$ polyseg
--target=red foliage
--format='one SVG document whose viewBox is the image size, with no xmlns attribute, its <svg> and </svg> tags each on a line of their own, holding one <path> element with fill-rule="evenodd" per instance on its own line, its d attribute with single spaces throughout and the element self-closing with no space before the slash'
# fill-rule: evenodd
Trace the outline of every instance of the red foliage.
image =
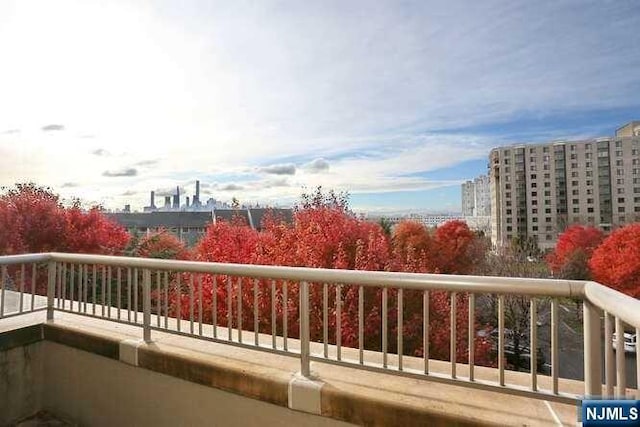
<svg viewBox="0 0 640 427">
<path fill-rule="evenodd" d="M 636 298 L 640 298 L 640 223 L 635 223 L 619 229 L 615 231 L 609 236 L 595 249 L 589 262 L 589 266 L 595 280 Z"/>
<path fill-rule="evenodd" d="M 65 229 L 66 244 L 64 251 L 75 253 L 86 253 L 112 255 L 121 255 L 129 240 L 130 236 L 122 226 L 108 219 L 102 214 L 98 208 L 93 208 L 87 212 L 83 212 L 76 206 L 64 211 L 66 220 Z"/>
<path fill-rule="evenodd" d="M 123 228 L 109 220 L 96 208 L 84 213 L 76 206 L 66 210 L 60 203 L 58 197 L 48 189 L 31 184 L 17 184 L 15 189 L 10 189 L 0 197 L 0 253 L 7 254 L 59 251 L 90 253 L 121 254 L 128 240 L 128 235 Z"/>
<path fill-rule="evenodd" d="M 452 220 L 443 224 L 436 229 L 434 238 L 436 243 L 436 248 L 438 259 L 438 272 L 445 274 L 468 274 L 479 260 L 478 242 L 474 234 L 465 222 L 457 220 Z"/>
<path fill-rule="evenodd" d="M 166 230 L 162 229 L 157 231 L 148 233 L 140 238 L 132 249 L 132 255 L 140 257 L 153 258 L 187 260 L 191 258 L 191 253 L 180 240 Z"/>
<path fill-rule="evenodd" d="M 565 232 L 561 234 L 554 250 L 547 258 L 547 262 L 551 270 L 560 277 L 572 279 L 588 279 L 589 273 L 587 263 L 597 246 L 602 242 L 604 235 L 599 229 L 592 227 L 588 227 L 578 225 L 567 228 Z"/>
</svg>

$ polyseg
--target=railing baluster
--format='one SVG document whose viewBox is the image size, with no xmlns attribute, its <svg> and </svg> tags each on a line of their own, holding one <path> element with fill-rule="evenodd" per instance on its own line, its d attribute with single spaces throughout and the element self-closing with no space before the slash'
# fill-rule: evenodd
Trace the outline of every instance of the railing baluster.
<svg viewBox="0 0 640 427">
<path fill-rule="evenodd" d="M 169 304 L 169 275 L 167 271 L 164 271 L 163 274 L 164 297 L 164 328 L 168 330 Z"/>
<path fill-rule="evenodd" d="M 84 265 L 80 264 L 78 266 L 78 313 L 82 313 L 82 303 L 84 294 L 83 290 L 84 282 Z"/>
<path fill-rule="evenodd" d="M 300 351 L 301 359 L 301 374 L 305 377 L 310 377 L 310 346 L 309 323 L 309 286 L 307 282 L 300 282 L 300 301 L 299 305 L 300 309 L 300 339 L 301 353 Z"/>
<path fill-rule="evenodd" d="M 457 296 L 456 292 L 451 292 L 450 299 L 450 304 L 451 308 L 450 313 L 450 352 L 451 374 L 451 378 L 456 378 L 457 374 L 456 369 L 457 343 Z"/>
<path fill-rule="evenodd" d="M 88 278 L 89 274 L 89 269 L 87 264 L 85 264 L 84 267 L 84 282 L 83 286 L 84 294 L 83 293 L 84 298 L 83 313 L 87 313 L 88 292 L 89 282 Z"/>
<path fill-rule="evenodd" d="M 5 283 L 7 271 L 7 266 L 3 265 L 0 270 L 1 270 L 0 275 L 1 275 L 0 280 L 0 318 L 4 317 L 5 304 L 6 292 L 6 283 Z"/>
<path fill-rule="evenodd" d="M 271 280 L 271 316 L 272 338 L 272 348 L 276 350 L 276 335 L 277 330 L 276 307 L 276 284 L 275 280 Z"/>
<path fill-rule="evenodd" d="M 67 263 L 63 263 L 62 266 L 62 285 L 61 289 L 62 303 L 62 309 L 65 310 L 66 308 L 66 299 L 67 277 Z M 32 311 L 34 309 L 33 302 L 31 306 Z M 32 297 L 33 295 L 34 291 L 33 293 L 32 291 Z"/>
<path fill-rule="evenodd" d="M 213 274 L 212 281 L 212 315 L 213 337 L 217 339 L 217 292 L 218 294 L 217 276 Z"/>
<path fill-rule="evenodd" d="M 107 269 L 107 317 L 111 318 L 112 296 L 112 290 L 111 286 L 112 278 L 112 268 L 110 265 Z"/>
<path fill-rule="evenodd" d="M 107 271 L 107 267 L 103 265 L 102 267 L 102 271 L 101 294 L 101 314 L 103 318 L 105 315 L 106 285 Z"/>
<path fill-rule="evenodd" d="M 537 391 L 537 308 L 536 299 L 532 297 L 530 300 L 530 371 L 531 379 L 530 377 L 532 391 Z"/>
<path fill-rule="evenodd" d="M 323 335 L 324 357 L 328 359 L 328 286 L 326 282 L 323 285 Z"/>
<path fill-rule="evenodd" d="M 626 365 L 624 345 L 624 322 L 618 317 L 616 317 L 615 322 L 616 344 L 616 350 L 617 392 L 617 398 L 626 398 Z"/>
<path fill-rule="evenodd" d="M 242 277 L 238 277 L 237 282 L 237 314 L 238 342 L 242 343 L 242 286 Z"/>
<path fill-rule="evenodd" d="M 69 311 L 73 311 L 74 304 L 75 278 L 75 266 L 72 262 L 70 265 L 70 273 L 69 271 L 70 277 L 70 306 Z"/>
<path fill-rule="evenodd" d="M 132 297 L 131 293 L 132 273 L 131 268 L 127 268 L 127 319 L 130 323 L 131 319 L 131 307 Z"/>
<path fill-rule="evenodd" d="M 139 309 L 138 300 L 139 287 L 138 278 L 138 269 L 136 268 L 134 269 L 133 278 L 133 297 L 134 303 L 133 301 L 134 313 L 134 323 L 138 323 L 138 313 Z"/>
<path fill-rule="evenodd" d="M 94 264 L 92 267 L 92 315 L 96 315 L 96 286 L 97 278 L 96 280 L 97 274 L 97 266 Z"/>
<path fill-rule="evenodd" d="M 47 314 L 46 316 L 48 322 L 54 319 L 54 303 L 55 293 L 56 265 L 56 261 L 48 261 L 48 270 L 47 293 Z"/>
<path fill-rule="evenodd" d="M 253 304 L 254 308 L 253 312 L 254 318 L 254 343 L 257 347 L 259 344 L 259 328 L 258 305 L 258 290 L 259 292 L 258 286 L 259 280 L 254 278 L 254 284 L 253 291 L 254 297 Z"/>
<path fill-rule="evenodd" d="M 180 272 L 176 272 L 176 313 L 176 319 L 177 331 L 180 332 L 181 330 L 182 301 L 181 282 L 181 276 Z"/>
<path fill-rule="evenodd" d="M 557 395 L 558 391 L 559 363 L 558 340 L 558 326 L 559 322 L 558 313 L 558 302 L 557 298 L 553 298 L 551 304 L 551 347 L 552 369 L 552 392 Z"/>
<path fill-rule="evenodd" d="M 119 267 L 117 267 L 116 291 L 117 305 L 117 319 L 120 320 L 121 318 L 121 295 L 122 273 L 122 269 Z"/>
<path fill-rule="evenodd" d="M 57 286 L 57 308 L 60 309 L 62 305 L 62 299 L 63 277 L 63 262 L 62 264 L 61 262 L 57 264 L 58 279 Z"/>
<path fill-rule="evenodd" d="M 143 339 L 146 343 L 151 342 L 151 272 L 147 269 L 143 269 L 143 295 L 142 293 L 143 300 Z"/>
<path fill-rule="evenodd" d="M 190 333 L 193 334 L 194 332 L 194 279 L 193 274 L 189 274 L 189 307 L 190 329 Z"/>
<path fill-rule="evenodd" d="M 198 274 L 198 313 L 199 335 L 203 335 L 203 287 L 202 274 Z"/>
<path fill-rule="evenodd" d="M 37 267 L 35 263 L 32 266 L 32 281 L 31 285 L 32 290 L 31 295 L 31 303 L 32 311 L 35 307 L 35 303 L 36 287 L 36 277 Z"/>
<path fill-rule="evenodd" d="M 427 374 L 429 373 L 429 337 L 430 333 L 429 310 L 429 291 L 424 290 L 423 293 L 423 349 L 424 369 L 424 373 Z"/>
<path fill-rule="evenodd" d="M 232 281 L 231 276 L 227 276 L 227 318 L 228 336 L 228 340 L 231 341 L 232 339 Z"/>
<path fill-rule="evenodd" d="M 398 365 L 398 370 L 403 371 L 403 289 L 399 287 L 397 294 L 397 343 Z"/>
<path fill-rule="evenodd" d="M 283 283 L 283 347 L 284 351 L 288 351 L 288 284 L 285 280 Z"/>
<path fill-rule="evenodd" d="M 601 311 L 587 300 L 583 301 L 583 337 L 584 343 L 583 348 L 584 358 L 584 392 L 585 398 L 599 398 L 602 394 L 602 343 L 601 339 L 602 335 L 601 315 Z"/>
<path fill-rule="evenodd" d="M 19 299 L 20 297 L 19 304 L 19 313 L 23 313 L 23 303 L 24 285 L 25 265 L 21 263 L 21 270 L 19 286 Z"/>
<path fill-rule="evenodd" d="M 156 325 L 159 329 L 161 325 L 162 309 L 162 294 L 163 296 L 162 289 L 162 275 L 161 271 L 157 270 L 156 273 Z"/>
<path fill-rule="evenodd" d="M 336 287 L 336 342 L 337 360 L 340 361 L 341 359 L 341 351 L 342 329 L 341 314 L 342 305 L 341 286 L 339 283 Z"/>
<path fill-rule="evenodd" d="M 382 291 L 382 341 L 383 363 L 383 368 L 387 368 L 388 363 L 387 356 L 387 324 L 388 302 L 388 290 L 385 286 Z"/>
<path fill-rule="evenodd" d="M 469 376 L 469 381 L 474 381 L 474 370 L 475 336 L 475 294 L 471 293 L 468 297 L 468 323 L 469 321 L 468 330 L 468 354 Z"/>
<path fill-rule="evenodd" d="M 500 387 L 505 385 L 504 376 L 504 335 L 505 331 L 504 324 L 504 296 L 499 294 L 498 301 L 498 342 L 498 357 L 499 379 L 499 383 Z"/>
<path fill-rule="evenodd" d="M 358 335 L 359 357 L 359 363 L 362 365 L 364 362 L 364 307 L 364 287 L 359 285 L 358 292 Z"/>
</svg>

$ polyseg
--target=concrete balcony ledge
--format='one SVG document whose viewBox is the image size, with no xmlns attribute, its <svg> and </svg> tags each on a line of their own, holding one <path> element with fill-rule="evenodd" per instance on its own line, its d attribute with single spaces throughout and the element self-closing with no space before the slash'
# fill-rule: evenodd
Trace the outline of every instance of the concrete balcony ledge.
<svg viewBox="0 0 640 427">
<path fill-rule="evenodd" d="M 129 325 L 58 312 L 53 322 L 45 322 L 43 312 L 0 320 L 0 363 L 0 382 L 9 377 L 7 384 L 0 384 L 0 394 L 12 393 L 19 367 L 25 376 L 26 364 L 15 359 L 21 354 L 31 358 L 32 372 L 26 377 L 42 379 L 35 382 L 31 406 L 23 410 L 46 410 L 82 424 L 93 425 L 173 425 L 177 422 L 193 425 L 342 425 L 346 423 L 363 425 L 576 425 L 576 406 L 481 390 L 361 370 L 322 363 L 312 363 L 312 371 L 318 380 L 309 384 L 295 375 L 301 367 L 297 358 L 258 351 L 154 331 L 152 344 L 140 342 L 141 328 Z M 583 386 L 579 381 L 561 380 L 561 390 L 580 394 Z M 507 372 L 507 380 L 525 386 L 530 383 L 528 374 Z M 496 369 L 476 367 L 476 378 L 496 379 Z M 431 360 L 431 371 L 448 372 L 448 363 Z M 357 358 L 357 350 L 343 348 L 343 358 Z M 418 365 L 419 359 L 405 358 L 405 366 Z M 548 378 L 539 376 L 540 387 L 547 387 Z M 380 355 L 369 352 L 366 357 L 374 361 Z M 459 375 L 465 375 L 465 365 L 458 365 Z M 13 376 L 5 376 L 1 370 L 13 370 Z M 0 414 L 5 410 L 0 401 Z"/>
</svg>

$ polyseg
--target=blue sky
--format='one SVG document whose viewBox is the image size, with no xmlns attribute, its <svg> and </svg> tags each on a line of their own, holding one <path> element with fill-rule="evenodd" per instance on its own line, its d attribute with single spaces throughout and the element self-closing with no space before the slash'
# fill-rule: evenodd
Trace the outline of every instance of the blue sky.
<svg viewBox="0 0 640 427">
<path fill-rule="evenodd" d="M 0 2 L 0 138 L 0 186 L 28 180 L 51 186 L 65 198 L 77 197 L 115 209 L 127 203 L 139 209 L 147 202 L 150 189 L 164 193 L 177 186 L 192 194 L 195 178 L 202 180 L 205 197 L 271 204 L 290 203 L 306 188 L 318 186 L 349 192 L 356 211 L 457 211 L 460 207 L 460 183 L 486 171 L 486 158 L 491 147 L 513 143 L 612 135 L 616 127 L 640 117 L 640 4 L 636 1 L 432 1 L 333 1 L 311 2 L 281 1 L 72 1 L 8 1 Z"/>
</svg>

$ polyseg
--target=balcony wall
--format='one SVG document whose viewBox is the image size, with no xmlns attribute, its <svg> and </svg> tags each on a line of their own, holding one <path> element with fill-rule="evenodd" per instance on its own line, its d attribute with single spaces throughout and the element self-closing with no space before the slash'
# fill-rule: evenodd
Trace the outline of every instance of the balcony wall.
<svg viewBox="0 0 640 427">
<path fill-rule="evenodd" d="M 0 425 L 43 409 L 81 425 L 192 425 L 345 425 L 349 423 L 362 425 L 557 425 L 558 420 L 568 424 L 575 424 L 575 406 L 504 394 L 322 364 L 312 364 L 312 370 L 323 380 L 316 414 L 290 409 L 293 399 L 300 399 L 304 391 L 291 388 L 292 379 L 299 368 L 298 359 L 158 332 L 154 332 L 152 344 L 136 347 L 141 330 L 136 327 L 58 312 L 54 322 L 44 323 L 44 313 L 34 313 L 0 321 L 0 342 L 5 343 L 1 358 L 12 362 L 3 364 L 0 373 L 0 390 L 4 396 Z M 582 383 L 562 379 L 561 388 L 568 390 L 581 390 Z M 478 367 L 478 378 L 494 377 L 497 370 Z M 510 381 L 527 381 L 527 375 L 508 371 Z M 448 369 L 445 362 L 431 361 L 434 371 Z M 376 353 L 366 357 L 380 357 Z"/>
</svg>

